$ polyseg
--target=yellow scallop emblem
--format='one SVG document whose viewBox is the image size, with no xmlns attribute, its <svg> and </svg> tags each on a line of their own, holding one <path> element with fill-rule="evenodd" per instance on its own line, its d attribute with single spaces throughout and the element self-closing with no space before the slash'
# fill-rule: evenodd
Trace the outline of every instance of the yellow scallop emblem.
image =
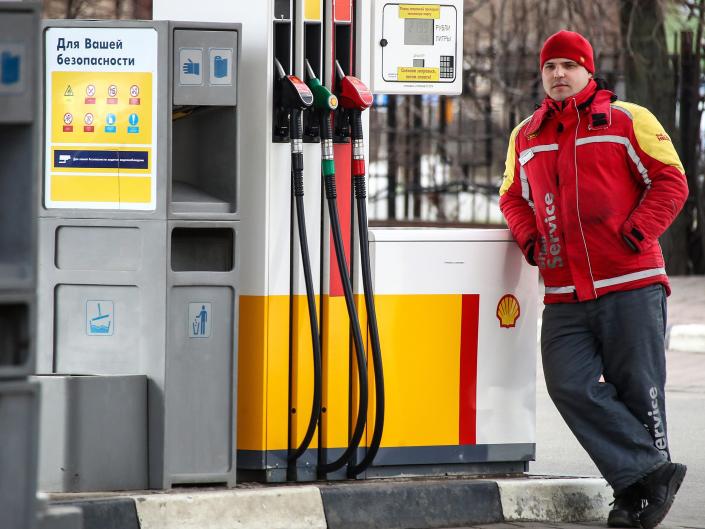
<svg viewBox="0 0 705 529">
<path fill-rule="evenodd" d="M 510 328 L 515 327 L 517 321 L 520 316 L 520 305 L 518 300 L 513 294 L 505 294 L 499 301 L 497 307 L 496 314 L 502 328 Z"/>
</svg>

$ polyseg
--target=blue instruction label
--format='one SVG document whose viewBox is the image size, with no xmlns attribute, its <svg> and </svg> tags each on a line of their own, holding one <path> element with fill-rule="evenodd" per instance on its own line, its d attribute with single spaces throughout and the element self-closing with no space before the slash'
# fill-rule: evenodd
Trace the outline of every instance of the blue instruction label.
<svg viewBox="0 0 705 529">
<path fill-rule="evenodd" d="M 209 338 L 211 334 L 211 303 L 207 302 L 194 302 L 189 303 L 188 312 L 188 338 Z"/>
<path fill-rule="evenodd" d="M 0 43 L 0 94 L 19 93 L 23 92 L 25 87 L 24 76 L 25 49 L 23 45 L 11 43 Z"/>
<path fill-rule="evenodd" d="M 60 150 L 58 149 L 54 151 L 54 168 L 63 168 L 126 169 L 148 169 L 149 165 L 149 153 L 145 151 L 126 151 L 104 150 L 72 150 L 66 149 Z"/>
<path fill-rule="evenodd" d="M 86 303 L 86 332 L 88 336 L 112 336 L 114 333 L 114 304 L 112 300 L 88 300 Z"/>
<path fill-rule="evenodd" d="M 209 51 L 209 58 L 210 68 L 209 83 L 212 85 L 233 85 L 233 58 L 234 50 L 231 48 L 211 48 Z"/>
</svg>

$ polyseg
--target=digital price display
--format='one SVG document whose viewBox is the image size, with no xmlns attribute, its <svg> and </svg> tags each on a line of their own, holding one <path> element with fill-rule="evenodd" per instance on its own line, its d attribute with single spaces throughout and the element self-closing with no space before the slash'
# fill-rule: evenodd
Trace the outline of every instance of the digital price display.
<svg viewBox="0 0 705 529">
<path fill-rule="evenodd" d="M 406 18 L 404 21 L 404 45 L 434 45 L 434 19 L 422 19 Z"/>
</svg>

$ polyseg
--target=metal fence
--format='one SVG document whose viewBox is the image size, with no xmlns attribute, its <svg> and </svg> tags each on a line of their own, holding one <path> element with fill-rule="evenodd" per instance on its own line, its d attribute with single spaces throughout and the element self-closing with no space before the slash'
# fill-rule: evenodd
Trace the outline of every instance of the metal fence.
<svg viewBox="0 0 705 529">
<path fill-rule="evenodd" d="M 566 9 L 567 2 L 555 0 L 496 0 L 483 2 L 466 0 L 463 69 L 463 94 L 457 97 L 435 96 L 377 96 L 370 117 L 370 217 L 376 224 L 500 225 L 504 222 L 498 207 L 498 191 L 504 169 L 508 139 L 512 129 L 524 118 L 530 115 L 543 97 L 538 61 L 540 46 L 547 36 L 563 28 L 575 29 L 588 36 L 594 47 L 600 76 L 621 93 L 621 56 L 618 17 L 603 17 L 598 25 L 590 17 L 596 13 L 616 15 L 614 3 L 591 1 L 573 4 L 573 11 Z"/>
</svg>

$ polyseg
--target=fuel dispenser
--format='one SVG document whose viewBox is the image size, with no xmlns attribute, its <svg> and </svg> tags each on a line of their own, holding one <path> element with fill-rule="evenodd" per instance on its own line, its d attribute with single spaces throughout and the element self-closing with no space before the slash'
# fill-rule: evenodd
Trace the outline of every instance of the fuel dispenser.
<svg viewBox="0 0 705 529">
<path fill-rule="evenodd" d="M 162 488 L 191 483 L 235 483 L 237 333 L 240 239 L 240 73 L 241 25 L 150 21 L 47 21 L 42 35 L 45 58 L 44 86 L 45 154 L 39 203 L 40 298 L 38 371 L 44 388 L 54 396 L 42 410 L 42 480 L 45 490 L 69 491 Z"/>
<path fill-rule="evenodd" d="M 326 298 L 329 271 L 327 261 L 331 245 L 329 232 L 320 226 L 323 213 L 321 174 L 321 120 L 311 111 L 302 112 L 302 142 L 298 137 L 298 124 L 292 127 L 290 116 L 299 117 L 281 102 L 282 78 L 312 79 L 305 64 L 319 80 L 330 74 L 324 72 L 324 3 L 320 0 L 279 0 L 245 5 L 237 2 L 226 4 L 208 0 L 199 5 L 198 16 L 205 20 L 236 20 L 252 30 L 244 35 L 243 49 L 247 49 L 248 60 L 242 62 L 241 77 L 245 79 L 240 96 L 250 103 L 241 107 L 241 121 L 248 124 L 249 134 L 242 136 L 242 171 L 249 176 L 241 180 L 243 230 L 241 236 L 243 289 L 240 299 L 239 373 L 240 379 L 238 465 L 241 476 L 272 481 L 316 479 L 324 465 L 329 477 L 345 477 L 344 467 L 357 452 L 357 444 L 364 434 L 365 403 L 355 399 L 354 406 L 364 406 L 360 418 L 349 425 L 350 377 L 356 377 L 359 385 L 367 382 L 361 332 L 357 347 L 362 371 L 350 366 L 346 304 L 341 305 L 344 324 L 326 332 L 332 318 Z M 154 2 L 155 18 L 187 19 L 195 16 L 189 2 Z M 318 304 L 316 309 L 320 328 L 312 340 L 313 319 L 302 250 L 304 234 L 310 250 L 311 281 Z M 289 184 L 292 169 L 288 143 L 295 147 L 294 164 L 303 159 L 303 197 L 296 186 L 293 198 Z M 310 355 L 320 332 L 323 348 L 323 376 L 319 378 Z M 320 426 L 304 451 L 312 423 Z M 305 205 L 305 221 L 296 213 L 298 201 Z M 316 384 L 320 384 L 322 407 L 315 404 Z M 311 423 L 311 410 L 322 418 Z M 349 202 L 343 220 L 349 224 Z M 330 354 L 332 341 L 340 347 Z"/>
<path fill-rule="evenodd" d="M 527 266 L 507 230 L 451 230 L 379 229 L 369 231 L 381 342 L 385 363 L 386 419 L 380 446 L 372 465 L 365 471 L 367 477 L 407 474 L 509 473 L 525 471 L 534 455 L 535 409 L 536 271 Z M 374 0 L 369 18 L 372 22 L 370 79 L 373 92 L 392 94 L 460 94 L 462 85 L 462 2 L 447 0 L 434 4 L 413 0 L 402 3 Z"/>
<path fill-rule="evenodd" d="M 155 18 L 243 22 L 246 55 L 239 74 L 247 80 L 240 92 L 240 120 L 250 128 L 242 141 L 241 221 L 242 281 L 239 321 L 238 475 L 267 482 L 418 474 L 522 472 L 534 454 L 534 380 L 537 279 L 505 230 L 367 230 L 364 134 L 369 128 L 366 112 L 373 93 L 420 94 L 459 94 L 462 81 L 462 1 L 445 0 L 441 3 L 335 0 L 274 0 L 249 4 L 203 0 L 196 6 L 185 0 L 154 0 Z M 310 356 L 316 341 L 301 236 L 307 236 L 321 345 L 321 405 L 318 432 L 304 450 L 316 411 L 317 369 Z M 303 111 L 302 134 L 291 120 L 305 104 L 281 105 L 281 80 L 293 75 L 308 82 L 314 106 Z M 293 146 L 295 169 L 303 158 L 305 224 L 297 213 L 297 186 L 291 192 L 292 162 L 289 144 Z"/>
<path fill-rule="evenodd" d="M 3 528 L 12 529 L 32 528 L 36 525 L 37 444 L 39 393 L 37 384 L 28 380 L 35 367 L 35 349 L 36 273 L 34 204 L 39 128 L 36 106 L 37 97 L 38 33 L 41 6 L 35 2 L 1 2 L 0 7 L 0 210 L 2 217 L 0 229 L 0 510 Z"/>
</svg>

